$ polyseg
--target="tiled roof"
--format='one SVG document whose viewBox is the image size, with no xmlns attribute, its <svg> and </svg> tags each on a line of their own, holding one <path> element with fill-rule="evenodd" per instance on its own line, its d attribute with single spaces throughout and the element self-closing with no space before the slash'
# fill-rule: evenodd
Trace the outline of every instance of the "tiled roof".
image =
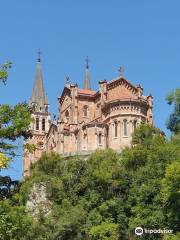
<svg viewBox="0 0 180 240">
<path fill-rule="evenodd" d="M 87 89 L 78 89 L 78 94 L 87 95 L 95 95 L 96 91 L 91 90 Z"/>
</svg>

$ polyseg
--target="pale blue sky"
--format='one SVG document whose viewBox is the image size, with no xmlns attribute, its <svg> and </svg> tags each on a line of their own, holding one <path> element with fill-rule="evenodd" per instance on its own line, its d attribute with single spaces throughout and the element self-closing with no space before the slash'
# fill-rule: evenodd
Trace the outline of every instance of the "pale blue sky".
<svg viewBox="0 0 180 240">
<path fill-rule="evenodd" d="M 65 76 L 69 75 L 72 81 L 82 85 L 85 69 L 85 58 L 87 54 L 90 59 L 91 82 L 94 89 L 97 89 L 99 80 L 104 79 L 110 80 L 118 75 L 117 68 L 122 65 L 125 69 L 125 77 L 135 85 L 139 83 L 143 85 L 145 94 L 151 93 L 154 97 L 154 115 L 156 125 L 167 133 L 165 123 L 171 109 L 165 102 L 165 97 L 169 91 L 179 86 L 180 80 L 180 0 L 79 0 L 33 0 L 29 1 L 18 0 L 14 1 L 0 1 L 1 10 L 0 19 L 1 25 L 0 32 L 1 36 L 0 49 L 0 64 L 9 58 L 13 63 L 13 67 L 10 72 L 7 86 L 1 85 L 0 91 L 1 99 L 1 103 L 15 104 L 24 100 L 28 100 L 31 95 L 36 69 L 36 52 L 40 46 L 42 53 L 44 85 L 49 98 L 52 113 L 57 113 L 57 98 L 63 89 Z M 22 166 L 22 159 L 18 157 L 18 160 L 13 162 L 10 169 L 3 174 L 9 174 L 14 178 L 20 178 Z"/>
</svg>

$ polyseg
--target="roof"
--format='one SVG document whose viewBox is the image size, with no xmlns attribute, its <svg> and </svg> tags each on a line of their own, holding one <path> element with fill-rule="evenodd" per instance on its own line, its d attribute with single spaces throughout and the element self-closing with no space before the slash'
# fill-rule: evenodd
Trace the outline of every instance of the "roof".
<svg viewBox="0 0 180 240">
<path fill-rule="evenodd" d="M 46 104 L 48 104 L 48 100 L 46 95 L 45 92 L 43 84 L 42 71 L 41 62 L 38 62 L 37 64 L 37 68 L 36 79 L 34 84 L 33 91 L 32 95 L 31 100 L 30 102 L 32 103 L 36 103 L 40 106 L 42 107 Z"/>
<path fill-rule="evenodd" d="M 109 86 L 113 84 L 118 81 L 123 81 L 127 84 L 133 89 L 136 91 L 137 91 L 137 87 L 136 87 L 129 81 L 123 77 L 121 76 L 118 77 L 112 80 L 107 82 L 108 87 Z"/>
<path fill-rule="evenodd" d="M 88 89 L 78 89 L 78 94 L 83 95 L 89 95 L 94 96 L 96 92 L 97 91 L 95 91 Z"/>
</svg>

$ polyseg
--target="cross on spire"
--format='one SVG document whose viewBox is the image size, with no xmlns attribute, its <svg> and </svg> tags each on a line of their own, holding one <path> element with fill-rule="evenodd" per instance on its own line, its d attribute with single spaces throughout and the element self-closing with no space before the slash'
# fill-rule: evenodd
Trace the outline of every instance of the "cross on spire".
<svg viewBox="0 0 180 240">
<path fill-rule="evenodd" d="M 123 67 L 121 66 L 118 68 L 119 76 L 123 76 L 124 71 L 125 71 Z"/>
</svg>

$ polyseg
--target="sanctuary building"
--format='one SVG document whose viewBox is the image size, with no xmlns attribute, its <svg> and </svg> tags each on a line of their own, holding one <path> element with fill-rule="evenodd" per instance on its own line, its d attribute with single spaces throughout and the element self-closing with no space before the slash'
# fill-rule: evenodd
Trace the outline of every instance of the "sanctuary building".
<svg viewBox="0 0 180 240">
<path fill-rule="evenodd" d="M 91 89 L 90 80 L 90 73 L 88 61 L 86 66 L 85 73 L 84 88 L 79 88 L 77 84 L 72 84 L 67 81 L 61 94 L 58 98 L 58 105 L 59 115 L 57 119 L 54 117 L 51 121 L 48 99 L 45 93 L 43 84 L 41 60 L 39 58 L 37 62 L 37 71 L 32 96 L 29 103 L 32 109 L 32 122 L 30 127 L 31 137 L 25 139 L 25 143 L 36 145 L 36 150 L 32 153 L 25 151 L 24 158 L 24 176 L 29 175 L 30 164 L 38 160 L 42 153 L 54 151 L 65 156 L 76 155 L 87 155 L 96 150 L 110 148 L 120 152 L 126 146 L 130 146 L 131 142 L 131 136 L 134 130 L 139 124 L 144 123 L 153 124 L 152 110 L 153 106 L 153 98 L 151 95 L 143 96 L 143 87 L 139 85 L 135 86 L 129 82 L 126 78 L 122 76 L 121 71 L 119 76 L 110 81 L 104 80 L 99 80 L 99 90 L 95 91 Z"/>
</svg>

